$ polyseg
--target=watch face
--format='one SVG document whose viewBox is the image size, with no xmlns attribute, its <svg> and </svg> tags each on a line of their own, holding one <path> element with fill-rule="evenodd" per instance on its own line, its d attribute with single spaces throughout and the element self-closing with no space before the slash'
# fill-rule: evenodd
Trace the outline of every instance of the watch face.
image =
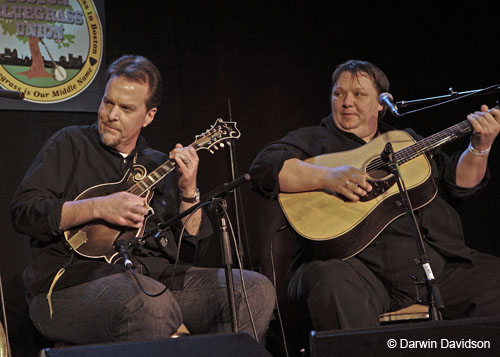
<svg viewBox="0 0 500 357">
<path fill-rule="evenodd" d="M 186 202 L 192 203 L 196 202 L 200 200 L 200 193 L 198 187 L 192 197 L 185 197 L 181 195 L 182 200 Z"/>
</svg>

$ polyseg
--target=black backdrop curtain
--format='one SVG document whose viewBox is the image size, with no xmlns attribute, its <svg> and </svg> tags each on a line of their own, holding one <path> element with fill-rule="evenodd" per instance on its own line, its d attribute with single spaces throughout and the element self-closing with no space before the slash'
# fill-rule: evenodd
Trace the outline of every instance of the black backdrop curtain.
<svg viewBox="0 0 500 357">
<path fill-rule="evenodd" d="M 360 58 L 376 63 L 387 73 L 391 82 L 391 91 L 396 101 L 447 94 L 449 86 L 458 91 L 482 88 L 499 82 L 495 47 L 496 22 L 482 17 L 484 12 L 493 13 L 498 7 L 493 1 L 488 9 L 453 9 L 454 16 L 448 15 L 449 7 L 420 8 L 415 5 L 399 6 L 396 13 L 385 7 L 322 1 L 271 2 L 267 1 L 106 1 L 106 63 L 125 53 L 137 53 L 147 56 L 157 64 L 164 76 L 166 95 L 154 123 L 143 131 L 152 147 L 168 152 L 177 142 L 187 144 L 219 118 L 229 119 L 229 101 L 232 119 L 237 122 L 243 136 L 236 143 L 236 158 L 239 174 L 245 173 L 256 154 L 265 145 L 297 127 L 315 124 L 329 112 L 330 76 L 336 65 L 350 58 Z M 3 232 L 0 264 L 6 297 L 10 337 L 19 354 L 33 355 L 32 350 L 44 344 L 28 333 L 31 329 L 22 295 L 19 273 L 30 258 L 26 238 L 17 235 L 11 227 L 8 206 L 12 194 L 38 151 L 50 135 L 64 126 L 92 123 L 96 118 L 94 113 L 8 111 L 0 110 L 0 132 L 3 151 L 0 223 Z M 245 248 L 245 266 L 260 269 L 270 277 L 269 241 L 282 221 L 277 204 L 265 201 L 251 192 L 248 185 L 241 188 L 242 216 L 242 237 Z M 499 177 L 500 153 L 495 145 L 491 154 L 492 182 L 486 191 L 460 211 L 470 246 L 500 256 L 500 245 L 495 223 L 499 217 L 495 203 L 500 195 Z M 482 96 L 401 119 L 387 118 L 392 124 L 401 128 L 411 126 L 423 135 L 429 135 L 465 119 L 466 114 L 478 109 L 480 103 L 495 104 L 496 96 Z M 199 187 L 202 193 L 231 180 L 230 152 L 226 148 L 213 155 L 200 151 Z M 199 264 L 216 264 L 220 262 L 216 239 L 209 258 Z M 287 246 L 278 235 L 275 247 L 275 254 L 285 254 Z M 465 138 L 445 149 L 466 148 Z"/>
</svg>

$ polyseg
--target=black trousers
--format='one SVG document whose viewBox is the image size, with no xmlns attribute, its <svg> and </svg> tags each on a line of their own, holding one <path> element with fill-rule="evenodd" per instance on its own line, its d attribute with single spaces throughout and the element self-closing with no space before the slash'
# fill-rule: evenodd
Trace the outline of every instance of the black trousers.
<svg viewBox="0 0 500 357">
<path fill-rule="evenodd" d="M 414 285 L 413 280 L 414 275 L 420 282 L 425 280 L 423 269 L 415 264 L 412 257 L 415 257 L 415 242 L 375 241 L 369 247 L 355 257 L 344 260 L 336 260 L 316 261 L 303 258 L 289 278 L 287 292 L 289 300 L 300 312 L 308 329 L 326 330 L 369 327 L 379 325 L 379 314 L 389 311 L 393 311 L 412 304 L 421 299 L 423 304 L 427 303 L 427 289 L 425 285 Z M 446 259 L 427 244 L 427 251 L 445 306 L 443 317 L 447 319 L 500 315 L 500 258 L 477 252 L 471 250 L 472 262 Z"/>
</svg>

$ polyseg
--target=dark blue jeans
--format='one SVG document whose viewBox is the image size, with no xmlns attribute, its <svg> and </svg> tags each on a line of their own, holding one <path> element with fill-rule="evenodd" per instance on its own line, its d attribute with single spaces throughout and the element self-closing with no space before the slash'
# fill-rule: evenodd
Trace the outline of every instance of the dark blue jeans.
<svg viewBox="0 0 500 357">
<path fill-rule="evenodd" d="M 149 297 L 142 292 L 130 273 L 119 273 L 76 286 L 56 291 L 52 293 L 53 317 L 49 317 L 49 308 L 45 293 L 37 295 L 30 305 L 30 317 L 39 331 L 51 340 L 82 344 L 122 341 L 131 341 L 169 338 L 183 322 L 192 334 L 225 333 L 232 332 L 231 322 L 224 270 L 213 268 L 200 268 L 192 267 L 186 271 L 183 290 L 168 290 L 158 297 Z M 254 320 L 257 334 L 260 339 L 265 334 L 274 311 L 275 301 L 275 289 L 264 275 L 250 271 L 244 271 L 244 280 L 249 302 L 249 307 Z M 233 270 L 233 276 L 239 331 L 245 331 L 254 337 L 254 333 L 243 294 L 239 270 Z M 138 275 L 142 285 L 149 292 L 156 293 L 165 288 L 163 284 L 146 276 Z"/>
</svg>

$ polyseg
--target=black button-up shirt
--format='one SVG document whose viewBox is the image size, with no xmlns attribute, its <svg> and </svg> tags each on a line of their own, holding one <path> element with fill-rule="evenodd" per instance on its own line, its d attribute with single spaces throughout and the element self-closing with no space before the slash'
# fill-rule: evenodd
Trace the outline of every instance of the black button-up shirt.
<svg viewBox="0 0 500 357">
<path fill-rule="evenodd" d="M 19 232 L 29 236 L 34 255 L 33 263 L 25 270 L 23 277 L 28 296 L 47 291 L 57 271 L 70 261 L 71 253 L 65 246 L 64 232 L 58 229 L 60 222 L 62 205 L 66 201 L 74 200 L 81 192 L 96 185 L 121 181 L 127 171 L 133 167 L 134 163 L 144 166 L 148 173 L 168 160 L 167 155 L 148 147 L 146 141 L 140 136 L 133 152 L 125 158 L 119 153 L 107 147 L 100 142 L 96 123 L 89 126 L 73 126 L 60 130 L 49 139 L 35 159 L 14 195 L 11 205 L 11 212 L 14 228 Z M 175 259 L 180 225 L 175 225 L 165 231 L 168 244 L 161 250 L 152 236 L 146 237 L 144 244 L 135 250 L 134 254 L 143 266 L 144 273 L 157 278 L 163 273 Z M 180 199 L 177 183 L 179 175 L 174 171 L 161 180 L 154 188 L 154 194 L 150 204 L 155 214 L 147 219 L 146 231 L 152 231 L 159 222 L 163 222 L 179 213 Z M 55 286 L 56 290 L 125 270 L 123 264 L 108 264 L 104 260 L 87 258 L 75 253 L 75 258 Z M 189 260 L 202 253 L 204 245 L 198 243 L 212 234 L 209 220 L 204 218 L 197 238 L 185 233 L 182 246 L 189 256 Z"/>
</svg>

